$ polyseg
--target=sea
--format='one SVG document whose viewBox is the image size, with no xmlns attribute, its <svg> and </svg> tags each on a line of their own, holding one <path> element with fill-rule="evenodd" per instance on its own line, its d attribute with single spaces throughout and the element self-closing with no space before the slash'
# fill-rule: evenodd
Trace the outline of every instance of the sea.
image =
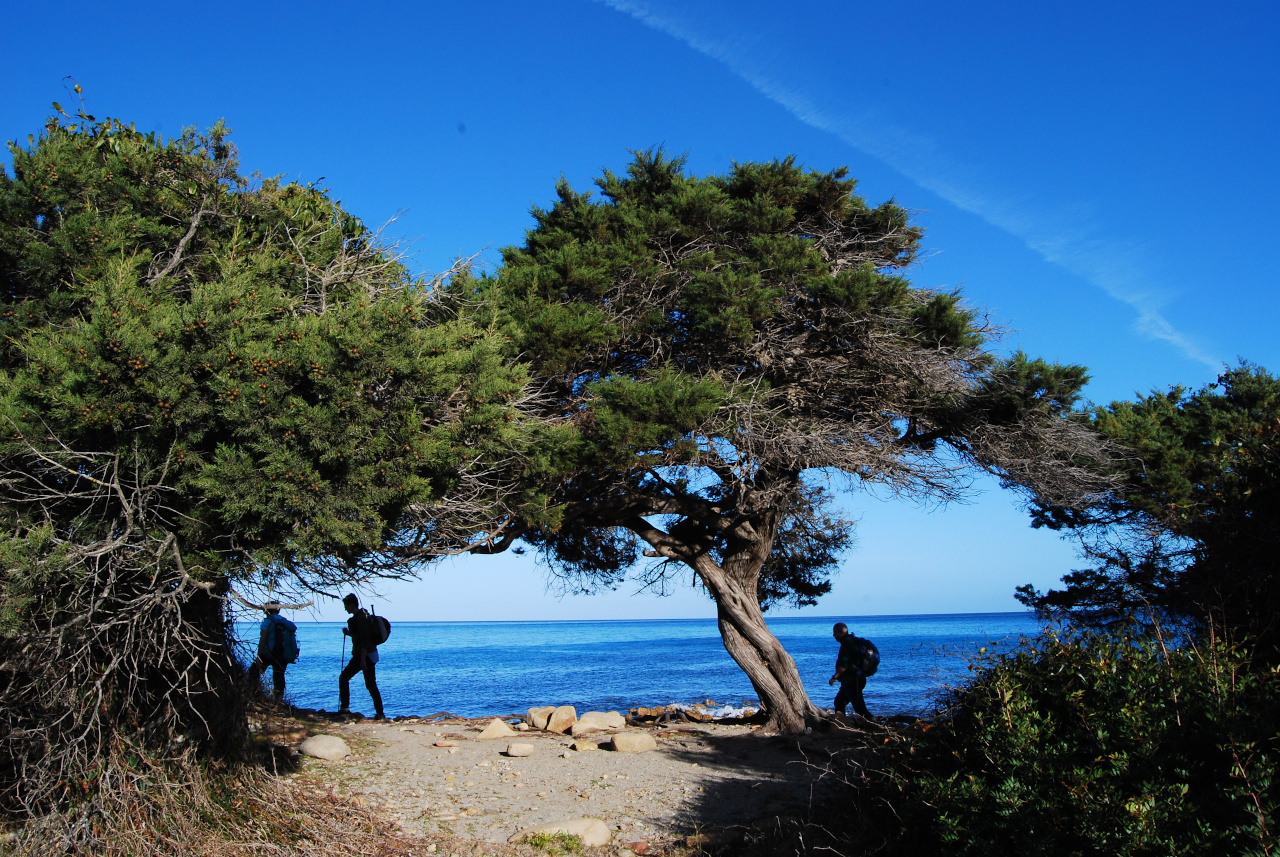
<svg viewBox="0 0 1280 857">
<path fill-rule="evenodd" d="M 395 622 L 389 640 L 380 647 L 377 679 L 388 716 L 420 716 L 444 711 L 464 718 L 522 713 L 532 706 L 570 704 L 580 710 L 616 710 L 663 705 L 699 706 L 722 717 L 759 705 L 749 681 L 724 648 L 714 618 L 661 620 L 452 622 Z M 830 707 L 837 688 L 827 686 L 838 648 L 831 635 L 833 622 L 846 621 L 853 634 L 873 640 L 881 654 L 881 668 L 868 682 L 864 699 L 874 715 L 911 714 L 928 717 L 942 692 L 967 680 L 972 657 L 982 650 L 1007 650 L 1039 629 L 1035 617 L 1027 612 L 986 613 L 847 617 L 783 617 L 767 619 L 770 628 L 795 660 L 809 697 L 820 707 Z M 333 711 L 338 708 L 337 675 L 351 652 L 340 623 L 298 622 L 299 660 L 288 668 L 286 698 L 294 706 Z M 372 715 L 374 709 L 359 675 L 352 682 L 352 709 Z M 257 622 L 235 625 L 247 659 L 257 640 Z"/>
</svg>

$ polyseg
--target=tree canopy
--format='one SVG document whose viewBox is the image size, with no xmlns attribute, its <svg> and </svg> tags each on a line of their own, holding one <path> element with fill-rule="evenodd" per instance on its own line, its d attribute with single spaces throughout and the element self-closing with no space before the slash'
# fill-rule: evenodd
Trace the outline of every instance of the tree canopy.
<svg viewBox="0 0 1280 857">
<path fill-rule="evenodd" d="M 1103 502 L 1086 510 L 1040 509 L 1041 525 L 1078 528 L 1097 567 L 1068 574 L 1064 588 L 1041 594 L 1025 586 L 1020 595 L 1027 603 L 1048 611 L 1061 611 L 1093 624 L 1124 620 L 1137 613 L 1169 616 L 1205 630 L 1212 623 L 1232 633 L 1252 636 L 1273 652 L 1280 642 L 1280 486 L 1280 381 L 1261 367 L 1244 364 L 1223 373 L 1216 382 L 1193 393 L 1180 386 L 1094 410 L 1093 427 L 1129 453 L 1116 461 L 1124 464 L 1122 487 Z"/>
<path fill-rule="evenodd" d="M 1068 507 L 1102 486 L 1086 465 L 1101 454 L 1095 435 L 1066 418 L 1087 376 L 1081 367 L 1051 365 L 1019 354 L 1001 359 L 985 348 L 990 326 L 955 293 L 914 288 L 902 275 L 918 251 L 922 232 L 896 202 L 867 206 L 844 171 L 806 172 L 792 160 L 736 164 L 726 176 L 687 176 L 683 160 L 654 151 L 637 154 L 624 176 L 605 171 L 596 197 L 561 182 L 552 208 L 533 211 L 536 224 L 492 276 L 455 276 L 450 287 L 457 301 L 504 334 L 531 374 L 531 394 L 520 410 L 535 433 L 524 445 L 522 478 L 540 482 L 544 506 L 533 519 L 513 507 L 500 533 L 507 544 L 517 537 L 537 547 L 570 586 L 616 586 L 643 555 L 641 581 L 663 587 L 683 567 L 715 598 L 726 647 L 750 677 L 778 729 L 793 730 L 816 718 L 791 661 L 763 621 L 760 608 L 781 600 L 807 605 L 830 589 L 829 576 L 851 537 L 852 524 L 831 510 L 831 482 L 947 501 L 962 496 L 976 468 Z"/>
<path fill-rule="evenodd" d="M 84 127 L 52 124 L 32 149 L 13 148 L 14 174 L 0 185 L 5 326 L 0 406 L 8 430 L 0 453 L 25 492 L 64 491 L 64 504 L 42 504 L 37 517 L 57 527 L 84 517 L 89 498 L 70 498 L 91 481 L 127 477 L 162 487 L 164 526 L 172 530 L 193 574 L 244 573 L 280 565 L 314 571 L 308 563 L 334 556 L 351 563 L 386 546 L 407 506 L 437 498 L 450 486 L 475 426 L 495 421 L 483 407 L 519 390 L 519 371 L 505 367 L 487 334 L 461 322 L 443 324 L 430 320 L 428 285 L 414 280 L 366 227 L 319 188 L 268 180 L 252 188 L 240 177 L 223 127 L 165 142 L 110 121 Z"/>
</svg>

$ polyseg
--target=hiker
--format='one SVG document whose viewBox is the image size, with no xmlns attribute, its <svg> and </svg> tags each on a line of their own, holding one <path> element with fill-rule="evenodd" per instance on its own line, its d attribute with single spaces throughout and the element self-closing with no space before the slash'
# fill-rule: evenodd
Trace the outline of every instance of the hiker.
<svg viewBox="0 0 1280 857">
<path fill-rule="evenodd" d="M 259 681 L 267 666 L 271 666 L 273 683 L 273 699 L 277 702 L 282 701 L 286 683 L 285 672 L 287 665 L 296 661 L 298 650 L 295 624 L 280 615 L 281 603 L 270 601 L 261 606 L 266 615 L 261 624 L 257 655 L 249 670 L 250 681 L 255 683 Z"/>
<path fill-rule="evenodd" d="M 834 703 L 836 713 L 841 716 L 845 715 L 846 706 L 852 703 L 854 711 L 863 718 L 872 719 L 863 699 L 863 690 L 866 686 L 867 676 L 873 673 L 878 665 L 878 652 L 870 641 L 851 635 L 845 623 L 836 623 L 833 628 L 833 636 L 840 645 L 835 671 L 829 682 L 829 686 L 839 681 L 841 686 Z M 875 664 L 869 663 L 868 649 L 875 654 Z"/>
<path fill-rule="evenodd" d="M 343 631 L 344 636 L 350 636 L 352 643 L 352 658 L 339 675 L 340 706 L 339 714 L 349 714 L 350 692 L 349 681 L 358 672 L 363 672 L 365 684 L 375 706 L 375 719 L 385 719 L 382 699 L 376 683 L 376 665 L 378 661 L 377 647 L 373 640 L 370 618 L 366 610 L 360 608 L 357 596 L 353 593 L 344 596 L 343 604 L 350 617 Z"/>
</svg>

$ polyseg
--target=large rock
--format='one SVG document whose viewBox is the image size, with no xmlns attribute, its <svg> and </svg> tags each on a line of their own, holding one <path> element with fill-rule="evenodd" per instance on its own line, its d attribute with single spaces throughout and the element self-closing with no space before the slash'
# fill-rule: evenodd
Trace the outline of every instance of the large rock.
<svg viewBox="0 0 1280 857">
<path fill-rule="evenodd" d="M 604 730 L 606 727 L 590 721 L 579 720 L 574 722 L 570 728 L 569 733 L 574 737 Z"/>
<path fill-rule="evenodd" d="M 511 843 L 519 842 L 536 833 L 544 833 L 548 834 L 563 833 L 575 835 L 581 838 L 585 846 L 594 847 L 608 844 L 612 837 L 610 829 L 603 820 L 589 817 L 540 824 L 520 831 L 512 835 L 507 841 Z"/>
<path fill-rule="evenodd" d="M 576 708 L 569 705 L 562 705 L 555 709 L 549 718 L 545 727 L 546 731 L 561 733 L 567 732 L 577 720 Z"/>
<path fill-rule="evenodd" d="M 625 718 L 617 712 L 608 712 L 590 711 L 585 713 L 571 726 L 571 731 L 574 736 L 594 731 L 601 731 L 611 729 L 625 728 Z"/>
<path fill-rule="evenodd" d="M 526 757 L 532 755 L 535 749 L 534 745 L 530 743 L 513 742 L 509 744 L 506 750 L 506 755 L 510 757 Z"/>
<path fill-rule="evenodd" d="M 477 737 L 480 739 L 498 739 L 512 736 L 518 734 L 513 730 L 502 720 L 498 718 L 494 718 L 481 732 Z"/>
<path fill-rule="evenodd" d="M 612 735 L 612 744 L 615 751 L 625 753 L 640 753 L 656 749 L 657 744 L 654 738 L 646 732 L 624 732 Z"/>
<path fill-rule="evenodd" d="M 530 726 L 537 729 L 546 729 L 548 720 L 555 711 L 555 706 L 542 706 L 528 709 L 525 719 L 525 722 Z"/>
<path fill-rule="evenodd" d="M 345 741 L 339 737 L 328 735 L 316 735 L 305 740 L 298 747 L 299 752 L 305 755 L 331 761 L 341 760 L 351 752 Z"/>
</svg>

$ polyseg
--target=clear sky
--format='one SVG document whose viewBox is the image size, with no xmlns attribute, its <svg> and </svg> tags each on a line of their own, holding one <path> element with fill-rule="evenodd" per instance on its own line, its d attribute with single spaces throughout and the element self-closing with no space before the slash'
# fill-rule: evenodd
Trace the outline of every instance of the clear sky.
<svg viewBox="0 0 1280 857">
<path fill-rule="evenodd" d="M 919 286 L 962 290 L 1009 329 L 1000 347 L 1091 367 L 1090 398 L 1101 403 L 1176 384 L 1199 387 L 1241 357 L 1280 372 L 1280 297 L 1273 268 L 1280 248 L 1280 60 L 1280 7 L 1270 3 L 773 3 L 637 0 L 435 3 L 118 3 L 16 4 L 6 9 L 0 53 L 0 136 L 21 140 L 38 131 L 53 99 L 68 104 L 64 75 L 84 86 L 88 110 L 169 134 L 226 119 L 246 171 L 323 182 L 358 216 L 409 242 L 419 271 L 443 270 L 458 255 L 495 260 L 497 248 L 521 241 L 530 206 L 548 204 L 558 177 L 585 188 L 602 168 L 623 169 L 632 150 L 659 145 L 685 153 L 696 173 L 723 172 L 732 161 L 793 155 L 813 169 L 848 165 L 870 203 L 894 197 L 925 225 L 928 256 L 912 275 Z M 806 613 L 847 615 L 1016 610 L 1011 590 L 1021 582 L 1049 586 L 1077 563 L 1070 543 L 1031 529 L 1011 498 L 983 483 L 971 504 L 936 511 L 860 495 L 845 500 L 861 527 L 832 594 Z M 531 555 L 454 561 L 425 572 L 423 581 L 385 587 L 379 610 L 395 618 L 437 620 L 712 616 L 711 603 L 688 587 L 665 599 L 630 593 L 556 599 Z M 327 603 L 318 616 L 337 619 L 342 609 Z"/>
</svg>

